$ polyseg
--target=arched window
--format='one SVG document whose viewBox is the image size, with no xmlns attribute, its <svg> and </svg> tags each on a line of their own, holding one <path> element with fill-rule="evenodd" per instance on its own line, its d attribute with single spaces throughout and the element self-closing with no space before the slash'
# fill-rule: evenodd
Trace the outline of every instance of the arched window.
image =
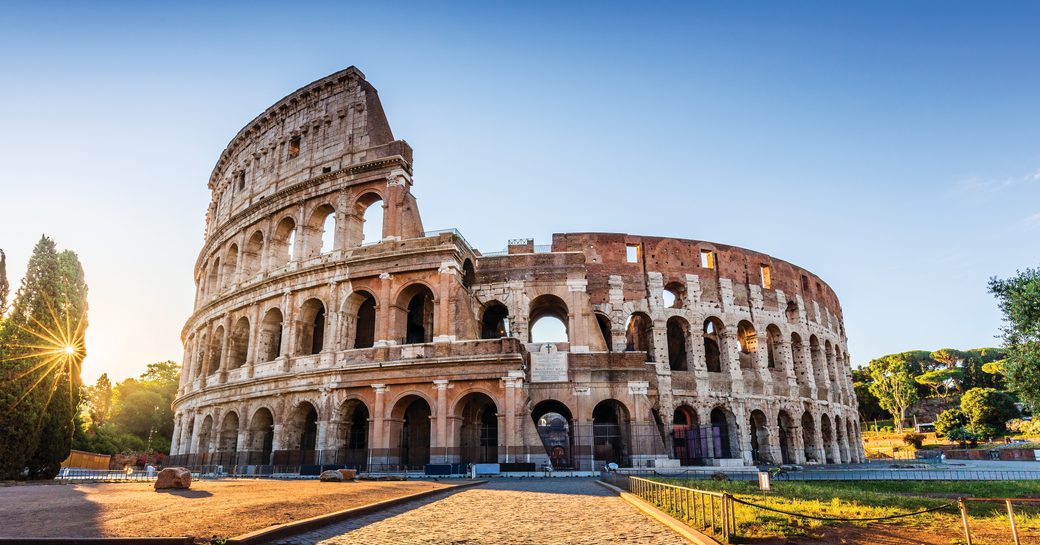
<svg viewBox="0 0 1040 545">
<path fill-rule="evenodd" d="M 218 326 L 214 332 L 209 352 L 208 374 L 213 375 L 219 370 L 225 341 L 225 332 L 223 326 Z"/>
<path fill-rule="evenodd" d="M 263 254 L 264 238 L 262 231 L 256 231 L 249 238 L 244 248 L 242 258 L 242 278 L 245 279 L 251 278 L 260 272 L 261 266 L 261 259 Z"/>
<path fill-rule="evenodd" d="M 308 239 L 305 257 L 309 258 L 333 251 L 335 246 L 336 218 L 334 208 L 328 204 L 323 204 L 314 210 L 308 222 Z"/>
<path fill-rule="evenodd" d="M 605 315 L 600 313 L 596 313 L 595 316 L 607 351 L 612 351 L 613 349 L 612 330 L 609 318 Z"/>
<path fill-rule="evenodd" d="M 354 344 L 353 348 L 369 348 L 374 345 L 375 337 L 376 307 L 376 302 L 374 297 L 370 294 L 366 292 L 360 292 L 364 299 L 358 307 L 355 323 L 355 331 Z"/>
<path fill-rule="evenodd" d="M 673 282 L 666 285 L 662 294 L 664 307 L 669 308 L 683 308 L 685 301 L 685 286 L 678 282 Z"/>
<path fill-rule="evenodd" d="M 246 363 L 247 354 L 249 342 L 249 322 L 247 318 L 243 316 L 238 319 L 232 330 L 230 352 L 229 369 L 239 368 Z"/>
<path fill-rule="evenodd" d="M 793 301 L 788 301 L 787 303 L 785 312 L 788 323 L 795 324 L 799 322 L 799 312 L 798 305 Z"/>
<path fill-rule="evenodd" d="M 475 281 L 475 272 L 473 263 L 470 259 L 466 259 L 463 263 L 461 279 L 462 284 L 466 289 L 470 289 Z"/>
<path fill-rule="evenodd" d="M 722 372 L 721 357 L 721 334 L 723 330 L 722 322 L 716 318 L 709 318 L 704 322 L 703 331 L 703 340 L 707 372 Z"/>
<path fill-rule="evenodd" d="M 384 218 L 384 208 L 382 198 L 377 193 L 366 193 L 357 199 L 352 207 L 347 226 L 347 238 L 349 246 L 358 246 L 380 242 L 383 238 Z"/>
<path fill-rule="evenodd" d="M 684 371 L 688 370 L 687 344 L 689 325 L 682 318 L 676 317 L 672 317 L 667 322 L 667 337 L 670 369 L 674 371 Z"/>
<path fill-rule="evenodd" d="M 283 316 L 279 308 L 271 308 L 265 314 L 260 325 L 258 349 L 256 361 L 261 362 L 273 361 L 281 355 L 282 329 Z"/>
<path fill-rule="evenodd" d="M 296 224 L 292 217 L 285 217 L 278 223 L 272 238 L 270 246 L 271 246 L 272 258 L 271 262 L 272 266 L 279 267 L 291 261 L 293 256 L 296 239 Z"/>
<path fill-rule="evenodd" d="M 530 343 L 556 343 L 569 341 L 568 326 L 568 308 L 564 301 L 557 296 L 546 294 L 538 297 L 531 303 L 529 311 L 530 335 Z"/>
<path fill-rule="evenodd" d="M 217 295 L 221 291 L 220 280 L 220 258 L 216 257 L 210 267 L 206 282 L 206 290 L 207 296 L 211 298 Z"/>
<path fill-rule="evenodd" d="M 224 288 L 233 285 L 237 280 L 236 276 L 238 260 L 239 248 L 237 244 L 233 244 L 229 247 L 223 266 L 221 276 L 221 287 Z"/>
<path fill-rule="evenodd" d="M 743 369 L 752 369 L 754 366 L 758 343 L 757 338 L 757 334 L 752 324 L 745 320 L 738 323 L 737 338 L 740 350 L 740 367 Z"/>
<path fill-rule="evenodd" d="M 653 322 L 646 314 L 639 312 L 630 315 L 626 327 L 626 351 L 646 352 L 647 361 L 654 361 L 653 338 Z"/>
<path fill-rule="evenodd" d="M 300 326 L 298 350 L 299 355 L 310 355 L 320 353 L 324 347 L 324 339 L 326 312 L 324 304 L 317 299 L 312 298 L 303 303 L 300 314 Z"/>
<path fill-rule="evenodd" d="M 779 353 L 781 342 L 781 333 L 778 327 L 771 323 L 767 328 L 767 367 L 770 369 L 775 369 L 781 367 L 779 363 Z"/>
<path fill-rule="evenodd" d="M 510 336 L 508 314 L 508 310 L 506 306 L 496 301 L 489 304 L 485 307 L 481 323 L 481 339 L 496 339 Z"/>
<path fill-rule="evenodd" d="M 809 340 L 810 356 L 814 375 L 818 389 L 826 390 L 829 383 L 825 359 L 820 343 L 815 335 L 811 335 Z"/>
</svg>

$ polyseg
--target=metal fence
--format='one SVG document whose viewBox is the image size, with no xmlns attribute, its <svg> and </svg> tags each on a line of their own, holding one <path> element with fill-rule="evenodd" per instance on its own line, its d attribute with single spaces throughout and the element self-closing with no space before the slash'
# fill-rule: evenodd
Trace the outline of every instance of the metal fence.
<svg viewBox="0 0 1040 545">
<path fill-rule="evenodd" d="M 643 478 L 610 473 L 606 475 L 606 480 L 634 494 L 668 514 L 675 519 L 693 528 L 711 535 L 723 543 L 730 543 L 736 536 L 736 523 L 733 499 L 729 493 L 701 490 L 683 486 L 669 484 Z"/>
</svg>

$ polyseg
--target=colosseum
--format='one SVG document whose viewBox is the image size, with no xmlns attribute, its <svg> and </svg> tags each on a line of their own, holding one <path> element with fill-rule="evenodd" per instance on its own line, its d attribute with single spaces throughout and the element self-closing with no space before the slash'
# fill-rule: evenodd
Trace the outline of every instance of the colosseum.
<svg viewBox="0 0 1040 545">
<path fill-rule="evenodd" d="M 502 251 L 480 252 L 456 230 L 425 231 L 413 189 L 412 148 L 394 137 L 375 89 L 354 66 L 307 85 L 275 103 L 238 133 L 222 153 L 208 182 L 213 197 L 206 213 L 205 239 L 195 266 L 196 302 L 181 335 L 185 349 L 171 452 L 172 462 L 195 466 L 221 465 L 248 472 L 307 471 L 327 466 L 379 471 L 440 470 L 475 463 L 499 464 L 501 472 L 541 468 L 590 472 L 612 462 L 624 467 L 729 466 L 855 462 L 863 458 L 841 306 L 829 286 L 809 271 L 759 252 L 705 241 L 593 232 L 554 234 L 550 246 L 527 239 L 509 240 Z"/>
</svg>

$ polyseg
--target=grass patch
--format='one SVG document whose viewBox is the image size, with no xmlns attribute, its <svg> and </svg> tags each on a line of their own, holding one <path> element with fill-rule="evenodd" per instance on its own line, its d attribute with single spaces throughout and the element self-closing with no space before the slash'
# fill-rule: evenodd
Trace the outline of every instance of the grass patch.
<svg viewBox="0 0 1040 545">
<path fill-rule="evenodd" d="M 1040 497 L 1040 481 L 774 481 L 770 492 L 759 491 L 756 481 L 713 481 L 658 478 L 654 480 L 698 489 L 729 492 L 737 498 L 776 509 L 815 516 L 857 519 L 899 515 L 941 506 L 960 497 Z M 807 530 L 825 525 L 846 523 L 793 517 L 735 503 L 735 514 L 739 536 L 762 537 L 804 535 Z M 915 516 L 874 522 L 851 522 L 856 525 L 873 524 L 897 524 L 904 527 L 925 528 L 940 525 L 960 525 L 958 509 L 954 508 Z M 1007 518 L 1003 503 L 985 503 L 969 502 L 968 506 L 973 526 L 981 529 L 982 525 L 1007 526 Z M 1016 522 L 1021 530 L 1040 530 L 1040 504 L 1016 504 Z"/>
</svg>

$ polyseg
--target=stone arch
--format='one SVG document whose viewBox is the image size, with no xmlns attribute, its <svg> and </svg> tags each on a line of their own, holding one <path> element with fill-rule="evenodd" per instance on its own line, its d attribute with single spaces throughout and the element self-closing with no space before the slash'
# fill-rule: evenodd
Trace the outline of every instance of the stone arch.
<svg viewBox="0 0 1040 545">
<path fill-rule="evenodd" d="M 397 303 L 395 309 L 397 316 L 398 337 L 403 344 L 412 344 L 432 342 L 435 329 L 434 317 L 435 313 L 435 293 L 429 286 L 422 282 L 413 282 L 400 290 L 396 299 Z"/>
<path fill-rule="evenodd" d="M 797 426 L 795 421 L 786 410 L 782 409 L 778 411 L 777 418 L 778 441 L 780 449 L 780 463 L 785 464 L 789 464 L 796 463 L 796 455 L 797 443 L 795 434 Z"/>
<path fill-rule="evenodd" d="M 789 324 L 797 324 L 799 321 L 799 309 L 797 303 L 794 301 L 787 301 L 785 312 L 785 316 Z"/>
<path fill-rule="evenodd" d="M 246 362 L 250 337 L 250 325 L 247 317 L 241 316 L 235 323 L 231 331 L 229 359 L 228 365 L 229 369 L 235 369 L 243 366 Z"/>
<path fill-rule="evenodd" d="M 461 274 L 461 282 L 464 288 L 471 289 L 475 281 L 475 271 L 472 259 L 466 258 L 463 263 Z"/>
<path fill-rule="evenodd" d="M 818 389 L 826 389 L 829 383 L 827 376 L 827 371 L 822 352 L 822 348 L 816 335 L 811 335 L 809 339 L 809 347 L 811 363 L 816 384 Z"/>
<path fill-rule="evenodd" d="M 343 401 L 339 410 L 339 436 L 340 448 L 336 462 L 349 467 L 361 468 L 366 466 L 369 446 L 369 425 L 371 416 L 367 405 L 360 398 L 352 397 Z"/>
<path fill-rule="evenodd" d="M 711 434 L 709 446 L 712 458 L 739 458 L 739 431 L 735 415 L 728 409 L 723 406 L 716 406 L 710 411 L 709 415 Z"/>
<path fill-rule="evenodd" d="M 666 325 L 668 350 L 669 364 L 670 369 L 674 371 L 689 371 L 689 350 L 688 344 L 689 334 L 689 323 L 683 318 L 676 316 L 669 318 Z"/>
<path fill-rule="evenodd" d="M 313 208 L 307 223 L 307 232 L 305 252 L 305 257 L 309 258 L 331 252 L 336 248 L 335 240 L 336 228 L 336 210 L 331 204 L 323 203 Z"/>
<path fill-rule="evenodd" d="M 326 306 L 321 300 L 312 296 L 301 305 L 299 313 L 299 326 L 297 350 L 298 355 L 310 355 L 322 353 L 325 346 L 324 340 L 326 327 Z"/>
<path fill-rule="evenodd" d="M 758 343 L 757 333 L 752 323 L 746 320 L 742 320 L 738 323 L 737 330 L 737 339 L 739 350 L 739 365 L 741 369 L 754 369 L 757 357 Z"/>
<path fill-rule="evenodd" d="M 808 462 L 822 463 L 818 455 L 822 445 L 817 445 L 816 420 L 810 410 L 805 410 L 802 414 L 801 419 L 801 423 L 804 453 L 804 459 Z"/>
<path fill-rule="evenodd" d="M 800 395 L 806 398 L 809 394 L 808 386 L 809 382 L 809 373 L 806 364 L 804 346 L 801 337 L 796 332 L 792 332 L 790 344 L 791 350 L 791 357 L 797 383 L 801 388 Z"/>
<path fill-rule="evenodd" d="M 662 303 L 665 308 L 684 308 L 686 300 L 686 288 L 684 284 L 676 281 L 665 284 L 662 294 Z"/>
<path fill-rule="evenodd" d="M 453 413 L 454 417 L 455 435 L 458 439 L 460 464 L 476 463 L 494 463 L 498 461 L 499 430 L 498 421 L 498 409 L 494 398 L 487 393 L 479 391 L 469 391 L 457 400 Z"/>
<path fill-rule="evenodd" d="M 709 317 L 704 321 L 703 328 L 703 341 L 705 357 L 705 364 L 708 372 L 722 372 L 723 347 L 722 342 L 722 337 L 725 333 L 725 329 L 722 321 L 716 317 Z"/>
<path fill-rule="evenodd" d="M 763 411 L 756 409 L 751 411 L 749 418 L 749 425 L 751 452 L 752 461 L 755 463 L 761 462 L 774 463 L 770 450 L 768 420 Z"/>
<path fill-rule="evenodd" d="M 256 362 L 266 362 L 274 360 L 281 356 L 281 349 L 283 330 L 283 316 L 281 310 L 277 307 L 273 307 L 267 310 L 259 326 L 257 352 Z"/>
<path fill-rule="evenodd" d="M 219 256 L 214 258 L 210 265 L 209 271 L 206 282 L 206 292 L 208 297 L 212 298 L 221 292 L 220 279 L 220 263 L 221 261 Z"/>
<path fill-rule="evenodd" d="M 296 463 L 306 465 L 314 463 L 315 455 L 317 448 L 317 424 L 319 420 L 319 413 L 315 404 L 309 401 L 303 400 L 295 404 L 288 416 L 286 423 L 285 444 L 291 452 L 289 459 L 290 464 Z"/>
<path fill-rule="evenodd" d="M 631 467 L 630 415 L 627 407 L 620 401 L 613 399 L 605 399 L 596 404 L 592 412 L 593 432 L 593 458 L 599 463 L 615 463 L 622 467 Z"/>
<path fill-rule="evenodd" d="M 261 271 L 264 246 L 264 236 L 262 231 L 256 229 L 246 242 L 242 254 L 242 278 L 245 279 L 251 278 Z"/>
<path fill-rule="evenodd" d="M 373 190 L 368 190 L 357 197 L 351 207 L 351 212 L 347 219 L 347 239 L 350 246 L 358 246 L 380 242 L 385 234 L 384 198 L 381 194 Z"/>
<path fill-rule="evenodd" d="M 237 445 L 239 429 L 239 418 L 237 412 L 233 411 L 229 411 L 224 415 L 217 441 L 217 451 L 223 453 L 233 453 L 237 452 Z"/>
<path fill-rule="evenodd" d="M 270 257 L 270 261 L 273 267 L 279 267 L 293 260 L 293 255 L 297 241 L 297 235 L 296 222 L 294 218 L 290 216 L 284 216 L 277 224 L 271 237 L 269 245 L 271 253 Z"/>
<path fill-rule="evenodd" d="M 250 452 L 250 463 L 264 465 L 270 464 L 273 451 L 274 431 L 274 414 L 268 407 L 259 407 L 253 413 L 249 421 L 246 447 Z"/>
<path fill-rule="evenodd" d="M 238 270 L 239 251 L 239 247 L 236 243 L 232 243 L 229 247 L 224 259 L 222 269 L 220 275 L 220 282 L 221 290 L 235 284 Z"/>
<path fill-rule="evenodd" d="M 481 318 L 481 339 L 496 339 L 510 336 L 509 325 L 509 311 L 506 305 L 496 300 L 485 304 Z"/>
<path fill-rule="evenodd" d="M 346 331 L 347 347 L 353 349 L 370 348 L 374 346 L 377 314 L 377 301 L 374 295 L 367 289 L 359 289 L 354 291 L 347 296 L 343 304 L 343 314 L 348 317 L 346 325 L 348 330 Z"/>
<path fill-rule="evenodd" d="M 566 303 L 560 298 L 551 294 L 542 294 L 530 302 L 528 317 L 530 342 L 569 342 L 569 310 Z M 560 341 L 560 332 L 553 329 L 563 327 L 563 337 Z"/>
<path fill-rule="evenodd" d="M 212 415 L 208 415 L 203 419 L 198 436 L 198 453 L 209 453 L 212 449 L 212 439 L 214 420 Z"/>
<path fill-rule="evenodd" d="M 534 406 L 531 413 L 537 432 L 552 466 L 556 469 L 573 469 L 577 467 L 574 457 L 574 427 L 572 414 L 567 405 L 557 400 L 550 399 L 541 401 Z"/>
<path fill-rule="evenodd" d="M 193 375 L 196 378 L 202 377 L 208 374 L 207 364 L 208 366 L 209 337 L 207 333 L 204 331 L 199 334 L 198 350 L 195 356 L 195 367 Z"/>
<path fill-rule="evenodd" d="M 824 355 L 826 363 L 828 384 L 832 390 L 836 392 L 837 382 L 837 376 L 835 362 L 835 352 L 830 340 L 824 340 Z"/>
<path fill-rule="evenodd" d="M 397 401 L 391 406 L 390 429 L 389 437 L 391 453 L 395 453 L 399 464 L 403 469 L 420 468 L 430 462 L 432 427 L 432 406 L 426 397 L 415 393 L 409 393 L 399 397 Z"/>
<path fill-rule="evenodd" d="M 769 324 L 766 329 L 767 335 L 767 368 L 772 369 L 782 369 L 783 367 L 781 360 L 782 335 L 779 327 L 774 324 Z"/>
<path fill-rule="evenodd" d="M 221 366 L 221 362 L 225 341 L 225 331 L 222 325 L 214 330 L 210 346 L 208 352 L 208 357 L 207 374 L 210 375 L 217 373 Z"/>
<path fill-rule="evenodd" d="M 673 412 L 672 425 L 672 445 L 673 457 L 679 460 L 681 465 L 687 466 L 699 464 L 701 459 L 705 457 L 704 445 L 701 439 L 699 420 L 697 413 L 693 408 L 683 404 L 676 407 Z"/>
<path fill-rule="evenodd" d="M 626 351 L 646 352 L 646 361 L 654 361 L 653 332 L 653 321 L 646 313 L 640 312 L 634 312 L 629 317 L 626 324 Z"/>
</svg>

